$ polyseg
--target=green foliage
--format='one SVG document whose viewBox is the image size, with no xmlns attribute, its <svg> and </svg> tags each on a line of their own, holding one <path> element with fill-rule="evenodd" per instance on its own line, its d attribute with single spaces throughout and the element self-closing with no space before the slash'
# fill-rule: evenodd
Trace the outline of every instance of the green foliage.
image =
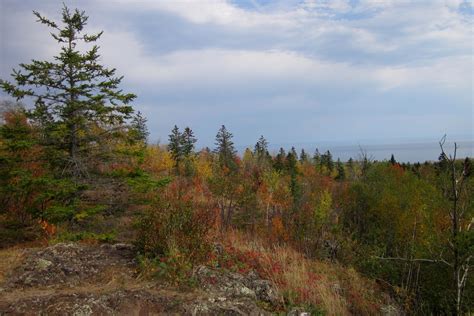
<svg viewBox="0 0 474 316">
<path fill-rule="evenodd" d="M 172 247 L 165 256 L 151 257 L 139 254 L 137 258 L 141 277 L 158 279 L 172 285 L 192 287 L 196 285 L 196 280 L 193 278 L 192 273 L 193 264 L 188 257 L 179 251 L 179 249 Z"/>
<path fill-rule="evenodd" d="M 74 206 L 77 201 L 78 192 L 84 188 L 67 179 L 57 179 L 47 172 L 48 165 L 44 160 L 42 148 L 37 143 L 36 132 L 26 119 L 24 112 L 22 110 L 5 113 L 5 124 L 0 126 L 0 183 L 0 201 L 2 205 L 0 213 L 5 213 L 12 220 L 16 220 L 25 225 L 36 219 L 46 220 L 51 222 L 55 222 L 72 219 L 74 213 Z"/>
<path fill-rule="evenodd" d="M 145 145 L 146 145 L 148 139 L 149 133 L 146 123 L 147 123 L 147 119 L 144 117 L 140 111 L 138 111 L 133 117 L 132 119 L 130 131 L 130 139 L 134 141 L 139 142 Z"/>
<path fill-rule="evenodd" d="M 116 232 L 102 233 L 99 234 L 97 233 L 85 231 L 77 232 L 70 232 L 66 231 L 59 234 L 52 239 L 51 243 L 71 242 L 86 241 L 91 242 L 96 241 L 100 243 L 111 243 L 115 242 L 116 236 Z"/>
<path fill-rule="evenodd" d="M 207 209 L 201 209 L 197 207 L 196 202 L 188 199 L 184 196 L 178 197 L 181 193 L 181 189 L 171 188 L 167 188 L 171 197 L 167 197 L 158 198 L 150 208 L 143 213 L 137 224 L 137 231 L 138 235 L 136 243 L 141 254 L 150 258 L 176 256 L 192 263 L 200 262 L 205 259 L 210 247 L 208 237 L 208 233 L 211 227 L 212 216 Z"/>
<path fill-rule="evenodd" d="M 193 175 L 195 171 L 193 167 L 192 161 L 194 157 L 194 147 L 197 140 L 195 136 L 193 131 L 188 127 L 181 133 L 176 125 L 175 125 L 171 132 L 169 136 L 168 150 L 172 157 L 175 162 L 175 167 L 177 174 L 181 174 L 184 167 L 184 174 L 188 176 Z"/>
<path fill-rule="evenodd" d="M 93 148 L 115 129 L 121 126 L 133 111 L 129 104 L 136 95 L 123 93 L 119 88 L 122 77 L 115 76 L 115 69 L 107 69 L 99 63 L 98 46 L 94 45 L 90 50 L 82 52 L 78 49 L 81 42 L 88 44 L 95 42 L 101 37 L 102 32 L 91 36 L 83 31 L 88 19 L 85 13 L 78 10 L 71 11 L 65 6 L 62 11 L 62 24 L 50 20 L 36 12 L 34 13 L 40 23 L 44 24 L 52 30 L 51 35 L 60 46 L 60 54 L 53 58 L 54 62 L 33 60 L 31 64 L 20 64 L 20 70 L 13 70 L 12 77 L 15 83 L 0 80 L 0 87 L 8 94 L 18 99 L 30 98 L 35 105 L 29 115 L 41 129 L 41 143 L 54 153 L 50 153 L 50 159 L 56 159 L 55 164 L 63 174 L 65 169 L 71 174 L 77 176 L 87 173 L 85 159 Z"/>
<path fill-rule="evenodd" d="M 165 186 L 171 182 L 171 178 L 167 177 L 158 179 L 155 179 L 151 174 L 144 171 L 140 169 L 136 169 L 135 171 L 126 175 L 126 180 L 127 184 L 131 187 L 133 191 L 140 193 L 144 193 L 153 192 Z"/>
<path fill-rule="evenodd" d="M 339 180 L 345 180 L 346 176 L 346 174 L 345 169 L 343 164 L 340 160 L 339 157 L 336 164 L 337 174 L 336 179 Z"/>
<path fill-rule="evenodd" d="M 214 151 L 218 156 L 218 160 L 221 166 L 226 168 L 230 170 L 235 170 L 237 167 L 235 160 L 236 151 L 234 147 L 234 144 L 232 140 L 233 136 L 226 128 L 223 124 L 217 134 L 215 143 L 216 147 Z"/>
</svg>

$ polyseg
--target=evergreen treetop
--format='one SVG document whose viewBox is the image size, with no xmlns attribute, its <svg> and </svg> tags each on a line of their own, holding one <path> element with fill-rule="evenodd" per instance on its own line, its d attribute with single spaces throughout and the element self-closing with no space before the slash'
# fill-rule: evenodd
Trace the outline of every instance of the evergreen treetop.
<svg viewBox="0 0 474 316">
<path fill-rule="evenodd" d="M 186 127 L 183 132 L 181 137 L 181 141 L 183 153 L 184 156 L 187 157 L 194 153 L 195 145 L 197 141 L 196 136 L 195 138 L 194 133 L 191 128 L 187 127 Z"/>
<path fill-rule="evenodd" d="M 4 80 L 0 80 L 0 88 L 18 100 L 25 98 L 31 99 L 34 106 L 29 116 L 43 129 L 44 143 L 64 152 L 63 156 L 72 172 L 76 174 L 81 171 L 76 168 L 81 165 L 80 160 L 85 157 L 91 144 L 96 144 L 102 136 L 107 134 L 130 118 L 133 110 L 129 104 L 137 97 L 130 93 L 124 93 L 119 88 L 122 78 L 115 75 L 116 69 L 108 69 L 99 63 L 100 56 L 98 52 L 99 47 L 94 44 L 89 50 L 81 51 L 79 43 L 92 44 L 100 38 L 103 32 L 91 35 L 84 32 L 88 19 L 84 12 L 76 9 L 71 11 L 65 5 L 62 10 L 62 22 L 58 23 L 47 18 L 34 11 L 38 21 L 51 29 L 51 36 L 61 46 L 59 54 L 49 61 L 32 60 L 30 64 L 21 63 L 19 70 L 14 69 L 12 75 L 14 83 Z M 102 133 L 97 133 L 97 128 L 101 129 Z"/>
<path fill-rule="evenodd" d="M 236 153 L 232 139 L 233 137 L 232 133 L 229 132 L 223 124 L 216 135 L 216 141 L 215 143 L 216 147 L 214 150 L 215 153 L 218 154 L 220 164 L 232 170 L 235 166 L 235 161 L 234 161 Z"/>
</svg>

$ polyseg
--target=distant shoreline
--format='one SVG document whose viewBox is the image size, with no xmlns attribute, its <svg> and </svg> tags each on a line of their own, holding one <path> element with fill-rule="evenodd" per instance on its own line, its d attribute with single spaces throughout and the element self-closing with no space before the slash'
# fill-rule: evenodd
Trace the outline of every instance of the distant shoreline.
<svg viewBox="0 0 474 316">
<path fill-rule="evenodd" d="M 367 156 L 377 161 L 389 160 L 392 154 L 394 155 L 396 160 L 400 162 L 408 162 L 412 163 L 438 160 L 440 150 L 438 142 L 422 142 L 387 144 L 372 144 L 368 145 L 362 144 L 352 144 L 330 145 L 326 143 L 322 145 L 315 143 L 295 144 L 294 147 L 299 154 L 303 148 L 309 156 L 312 156 L 317 148 L 321 154 L 329 150 L 335 160 L 340 157 L 341 161 L 346 161 L 350 158 L 356 159 L 361 156 L 361 149 L 366 152 Z M 463 140 L 458 142 L 458 149 L 457 156 L 461 159 L 467 157 L 474 158 L 474 141 Z M 281 147 L 288 151 L 293 146 L 286 144 L 269 144 L 269 153 L 276 154 Z M 454 142 L 447 142 L 445 148 L 448 153 L 452 153 L 454 146 Z M 238 146 L 239 152 L 243 152 L 247 148 L 253 148 L 253 146 Z"/>
</svg>

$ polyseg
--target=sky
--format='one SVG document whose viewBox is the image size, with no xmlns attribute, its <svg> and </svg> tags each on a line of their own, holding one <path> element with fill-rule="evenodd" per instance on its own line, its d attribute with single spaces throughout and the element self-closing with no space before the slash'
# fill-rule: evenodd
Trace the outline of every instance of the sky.
<svg viewBox="0 0 474 316">
<path fill-rule="evenodd" d="M 342 0 L 327 1 L 261 0 L 224 1 L 94 0 L 75 1 L 63 0 L 68 7 L 84 10 L 89 17 L 87 32 L 105 31 L 99 42 L 102 64 L 117 68 L 117 73 L 124 76 L 122 89 L 139 95 L 133 106 L 147 117 L 151 141 L 165 143 L 173 126 L 191 126 L 199 140 L 197 146 L 212 146 L 218 129 L 223 123 L 233 134 L 236 145 L 253 145 L 261 134 L 272 144 L 331 143 L 337 144 L 390 143 L 440 139 L 446 133 L 450 139 L 474 140 L 474 67 L 473 42 L 474 9 L 472 1 Z M 13 67 L 32 59 L 49 60 L 59 51 L 46 26 L 36 23 L 31 10 L 36 10 L 52 19 L 59 20 L 62 1 L 0 0 L 0 78 L 8 79 Z M 0 98 L 8 97 L 1 91 Z"/>
</svg>

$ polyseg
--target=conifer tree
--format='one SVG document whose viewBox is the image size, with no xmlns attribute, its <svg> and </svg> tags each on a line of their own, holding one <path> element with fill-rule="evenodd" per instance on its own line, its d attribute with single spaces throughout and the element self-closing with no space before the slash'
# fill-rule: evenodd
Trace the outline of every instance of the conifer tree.
<svg viewBox="0 0 474 316">
<path fill-rule="evenodd" d="M 132 119 L 131 126 L 133 134 L 132 139 L 143 143 L 146 144 L 148 140 L 149 132 L 147 126 L 147 118 L 143 117 L 140 111 L 138 111 L 134 116 Z"/>
<path fill-rule="evenodd" d="M 176 165 L 179 165 L 179 162 L 182 160 L 183 156 L 182 140 L 183 136 L 179 130 L 179 129 L 176 124 L 169 135 L 168 151 L 169 151 L 172 157 L 175 161 Z"/>
<path fill-rule="evenodd" d="M 295 160 L 297 161 L 298 159 L 298 155 L 296 151 L 295 147 L 292 147 L 291 149 L 291 153 Z"/>
<path fill-rule="evenodd" d="M 288 173 L 290 176 L 290 191 L 293 198 L 293 202 L 296 203 L 299 198 L 300 192 L 300 188 L 297 179 L 298 171 L 297 167 L 298 159 L 296 151 L 294 147 L 292 147 L 291 151 L 288 152 L 286 159 L 286 169 Z"/>
<path fill-rule="evenodd" d="M 349 176 L 352 180 L 355 176 L 354 161 L 352 157 L 351 156 L 347 162 L 347 167 L 349 172 Z"/>
<path fill-rule="evenodd" d="M 274 163 L 274 169 L 278 171 L 282 171 L 284 169 L 285 163 L 286 152 L 285 151 L 283 148 L 280 148 L 279 153 L 276 155 Z"/>
<path fill-rule="evenodd" d="M 265 139 L 263 135 L 261 135 L 254 148 L 254 152 L 253 152 L 259 162 L 263 162 L 269 156 L 268 149 L 268 143 L 266 139 Z"/>
<path fill-rule="evenodd" d="M 286 167 L 290 175 L 291 174 L 296 174 L 297 163 L 297 159 L 296 152 L 293 147 L 291 151 L 289 152 L 288 153 L 286 157 Z"/>
<path fill-rule="evenodd" d="M 189 157 L 194 153 L 195 145 L 197 141 L 196 136 L 195 138 L 194 133 L 191 128 L 188 127 L 187 126 L 181 136 L 181 140 L 182 152 L 185 157 Z"/>
<path fill-rule="evenodd" d="M 83 47 L 81 43 L 92 44 L 100 38 L 103 32 L 91 35 L 84 32 L 84 28 L 87 24 L 88 18 L 83 11 L 76 10 L 72 11 L 65 6 L 62 10 L 62 23 L 58 23 L 45 17 L 34 11 L 38 21 L 51 29 L 51 36 L 61 46 L 59 55 L 55 56 L 51 61 L 32 60 L 30 64 L 20 64 L 20 70 L 14 69 L 12 75 L 14 83 L 4 80 L 0 80 L 0 86 L 4 91 L 17 99 L 29 98 L 34 102 L 34 107 L 30 114 L 35 123 L 41 126 L 43 133 L 43 143 L 61 152 L 60 156 L 65 164 L 65 169 L 74 175 L 82 175 L 84 162 L 90 146 L 98 143 L 102 136 L 109 134 L 116 128 L 121 126 L 130 116 L 134 109 L 128 104 L 135 99 L 135 95 L 130 93 L 124 93 L 119 88 L 122 78 L 115 75 L 116 70 L 107 68 L 100 64 L 99 46 L 93 45 L 89 51 L 81 51 L 78 47 Z M 93 131 L 98 128 L 102 129 L 101 134 Z"/>
<path fill-rule="evenodd" d="M 308 157 L 304 149 L 302 149 L 300 155 L 300 162 L 304 163 L 305 162 L 308 160 Z"/>
<path fill-rule="evenodd" d="M 321 155 L 318 148 L 316 148 L 315 152 L 312 159 L 314 165 L 317 170 L 321 173 Z"/>
<path fill-rule="evenodd" d="M 266 139 L 265 139 L 263 135 L 261 135 L 256 144 L 254 148 L 254 154 L 263 156 L 268 149 L 268 143 Z"/>
<path fill-rule="evenodd" d="M 336 178 L 338 180 L 345 180 L 346 176 L 345 169 L 343 164 L 338 157 L 336 164 L 337 175 Z"/>
<path fill-rule="evenodd" d="M 215 143 L 216 147 L 214 151 L 218 156 L 219 162 L 221 166 L 224 166 L 232 170 L 236 168 L 235 162 L 235 158 L 236 152 L 233 141 L 232 142 L 233 134 L 228 131 L 224 125 L 222 125 L 218 132 L 216 136 L 216 141 Z"/>
<path fill-rule="evenodd" d="M 395 165 L 397 163 L 395 159 L 393 154 L 392 153 L 390 160 L 391 165 Z"/>
<path fill-rule="evenodd" d="M 327 169 L 329 173 L 333 173 L 332 172 L 334 169 L 334 162 L 332 156 L 332 155 L 328 149 L 324 155 L 323 154 L 324 158 L 324 162 Z"/>
<path fill-rule="evenodd" d="M 352 157 L 350 157 L 347 163 L 348 167 L 351 169 L 355 168 L 354 167 L 354 161 Z"/>
</svg>

